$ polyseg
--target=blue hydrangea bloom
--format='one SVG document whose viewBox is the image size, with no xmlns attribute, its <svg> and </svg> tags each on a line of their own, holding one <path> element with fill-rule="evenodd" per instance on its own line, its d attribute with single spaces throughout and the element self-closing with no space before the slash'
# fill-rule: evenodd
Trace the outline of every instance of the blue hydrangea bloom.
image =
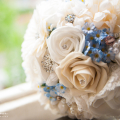
<svg viewBox="0 0 120 120">
<path fill-rule="evenodd" d="M 106 33 L 100 30 L 98 30 L 94 32 L 95 34 L 95 38 L 97 42 L 98 40 L 101 44 L 101 40 L 102 40 L 108 36 Z"/>
<path fill-rule="evenodd" d="M 84 55 L 86 55 L 91 56 L 92 52 L 92 50 L 95 48 L 91 47 L 88 47 L 86 51 L 85 50 Z"/>
<path fill-rule="evenodd" d="M 84 53 L 87 49 L 88 48 L 90 47 L 90 42 L 89 41 L 85 41 L 85 46 L 83 51 Z"/>
<path fill-rule="evenodd" d="M 91 57 L 93 61 L 100 62 L 102 59 L 104 55 L 102 51 L 98 49 L 94 48 L 92 51 Z"/>
<path fill-rule="evenodd" d="M 58 93 L 65 93 L 66 87 L 62 84 L 58 83 L 55 88 L 56 89 Z"/>
<path fill-rule="evenodd" d="M 115 58 L 115 54 L 111 51 L 110 51 L 105 55 L 105 59 L 106 63 L 110 63 L 112 59 L 113 61 Z"/>
<path fill-rule="evenodd" d="M 57 99 L 55 97 L 51 96 L 51 94 L 50 93 L 46 93 L 45 96 L 51 101 L 56 101 Z"/>
<path fill-rule="evenodd" d="M 55 86 L 47 86 L 42 89 L 46 92 L 50 92 L 54 87 Z"/>
<path fill-rule="evenodd" d="M 95 27 L 93 23 L 88 23 L 86 22 L 82 28 L 82 31 L 86 34 L 92 33 L 94 31 Z"/>
</svg>

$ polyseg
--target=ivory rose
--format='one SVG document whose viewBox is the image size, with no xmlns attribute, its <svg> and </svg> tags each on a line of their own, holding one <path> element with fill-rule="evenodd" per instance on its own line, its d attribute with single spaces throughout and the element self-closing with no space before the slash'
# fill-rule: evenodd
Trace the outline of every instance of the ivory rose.
<svg viewBox="0 0 120 120">
<path fill-rule="evenodd" d="M 75 96 L 87 93 L 96 93 L 100 91 L 103 88 L 107 81 L 108 73 L 108 68 L 107 64 L 102 62 L 98 63 L 93 63 L 93 62 L 90 57 L 86 56 L 83 54 L 79 52 L 72 52 L 63 59 L 60 65 L 56 68 L 56 72 L 61 83 L 67 87 L 70 88 L 71 93 L 74 97 L 75 94 Z"/>
<path fill-rule="evenodd" d="M 47 41 L 48 50 L 49 50 L 51 57 L 56 63 L 60 63 L 62 59 L 64 59 L 69 53 L 73 51 L 76 52 L 82 52 L 84 48 L 85 42 L 85 37 L 83 33 L 78 29 L 74 27 L 63 26 L 65 27 L 58 28 L 52 32 L 50 37 Z"/>
</svg>

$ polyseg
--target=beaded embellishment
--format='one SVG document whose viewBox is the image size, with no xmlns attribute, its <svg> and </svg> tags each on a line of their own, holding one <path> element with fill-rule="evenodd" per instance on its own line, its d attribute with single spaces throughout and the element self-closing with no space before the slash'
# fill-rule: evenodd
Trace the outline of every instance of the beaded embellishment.
<svg viewBox="0 0 120 120">
<path fill-rule="evenodd" d="M 74 22 L 75 16 L 74 14 L 68 14 L 65 18 L 66 21 L 72 23 Z"/>
<path fill-rule="evenodd" d="M 44 55 L 42 62 L 41 60 L 42 66 L 46 72 L 50 73 L 54 71 L 53 70 L 52 66 L 53 66 L 55 62 L 51 60 L 50 56 L 51 55 L 48 54 Z"/>
</svg>

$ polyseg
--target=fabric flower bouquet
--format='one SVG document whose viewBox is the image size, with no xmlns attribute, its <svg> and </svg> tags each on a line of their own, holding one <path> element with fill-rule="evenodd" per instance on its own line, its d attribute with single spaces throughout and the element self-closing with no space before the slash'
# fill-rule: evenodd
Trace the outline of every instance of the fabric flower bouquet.
<svg viewBox="0 0 120 120">
<path fill-rule="evenodd" d="M 104 120 L 105 119 L 120 119 L 120 37 L 120 0 L 56 0 L 48 0 L 40 3 L 36 8 L 30 22 L 24 38 L 25 39 L 22 45 L 22 49 L 23 65 L 25 72 L 27 76 L 27 81 L 32 81 L 35 86 L 38 86 L 38 90 L 40 91 L 40 103 L 45 105 L 49 105 L 49 107 L 54 113 L 58 114 L 67 115 L 71 118 L 83 119 L 82 120 L 95 118 Z"/>
</svg>

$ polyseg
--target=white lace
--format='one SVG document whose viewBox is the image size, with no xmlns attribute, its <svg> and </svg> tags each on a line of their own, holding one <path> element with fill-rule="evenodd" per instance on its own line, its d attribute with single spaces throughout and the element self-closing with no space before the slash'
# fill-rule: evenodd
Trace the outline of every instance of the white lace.
<svg viewBox="0 0 120 120">
<path fill-rule="evenodd" d="M 106 97 L 109 93 L 111 91 L 115 89 L 115 88 L 120 86 L 120 68 L 117 64 L 113 63 L 115 64 L 110 64 L 109 69 L 110 67 L 110 72 L 109 76 L 108 81 L 104 87 L 99 93 L 94 95 L 89 98 L 89 105 L 91 105 L 92 104 L 94 100 Z"/>
</svg>

